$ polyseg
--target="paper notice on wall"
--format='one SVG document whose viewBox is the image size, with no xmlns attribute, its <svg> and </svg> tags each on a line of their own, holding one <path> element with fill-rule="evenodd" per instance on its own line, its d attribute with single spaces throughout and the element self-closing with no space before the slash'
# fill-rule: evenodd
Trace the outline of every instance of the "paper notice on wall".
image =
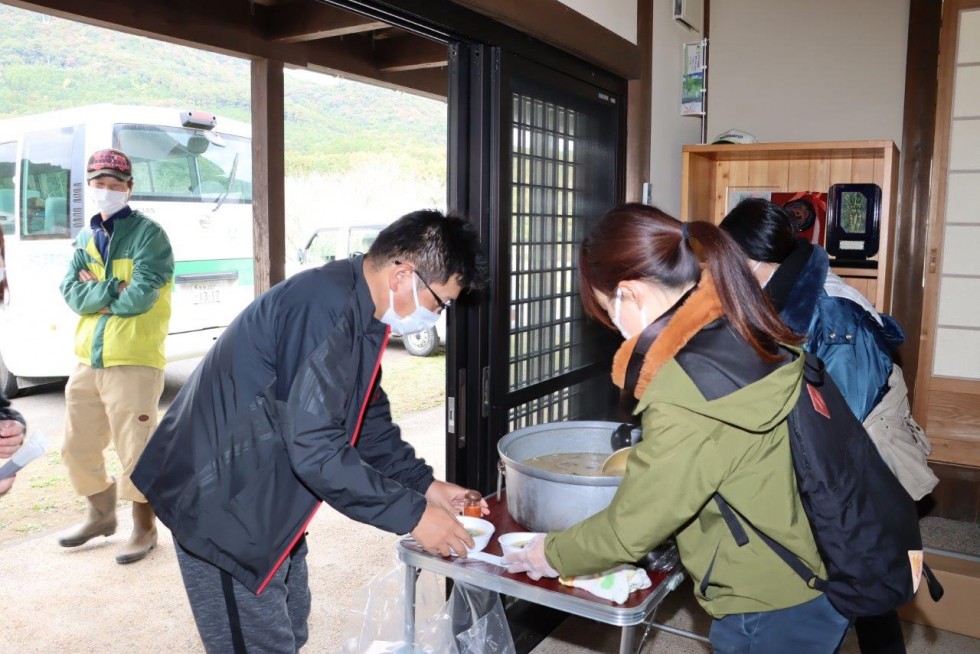
<svg viewBox="0 0 980 654">
<path fill-rule="evenodd" d="M 685 67 L 684 71 L 685 75 L 701 72 L 705 69 L 705 61 L 704 59 L 705 49 L 703 41 L 694 43 L 688 43 L 684 44 L 684 59 Z"/>
<path fill-rule="evenodd" d="M 705 50 L 706 44 L 701 42 L 683 44 L 684 71 L 682 82 L 682 97 L 681 116 L 704 116 L 704 99 L 705 87 L 704 82 L 705 60 Z"/>
</svg>

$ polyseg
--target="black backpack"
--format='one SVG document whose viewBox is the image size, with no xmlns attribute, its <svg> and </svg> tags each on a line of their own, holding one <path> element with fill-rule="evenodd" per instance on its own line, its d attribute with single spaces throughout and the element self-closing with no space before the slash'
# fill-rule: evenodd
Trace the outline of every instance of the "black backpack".
<svg viewBox="0 0 980 654">
<path fill-rule="evenodd" d="M 871 439 L 825 371 L 823 362 L 812 353 L 805 353 L 804 381 L 799 399 L 788 420 L 792 457 L 802 503 L 827 572 L 828 579 L 821 579 L 790 551 L 755 529 L 744 517 L 738 516 L 810 586 L 825 593 L 835 608 L 847 618 L 881 615 L 911 601 L 914 595 L 910 551 L 922 550 L 917 511 L 914 502 L 881 458 Z M 731 506 L 717 493 L 714 498 L 739 546 L 748 542 L 748 537 Z M 923 575 L 934 600 L 941 598 L 943 588 L 923 563 Z"/>
</svg>

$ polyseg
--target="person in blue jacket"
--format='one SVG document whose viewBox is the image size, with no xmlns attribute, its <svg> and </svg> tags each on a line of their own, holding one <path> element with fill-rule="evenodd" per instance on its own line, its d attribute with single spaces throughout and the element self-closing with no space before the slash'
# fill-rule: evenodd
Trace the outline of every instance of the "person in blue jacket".
<svg viewBox="0 0 980 654">
<path fill-rule="evenodd" d="M 886 314 L 879 314 L 865 297 L 830 270 L 829 257 L 824 249 L 796 237 L 792 219 L 781 207 L 764 199 L 750 198 L 741 202 L 725 217 L 720 226 L 729 233 L 747 254 L 750 264 L 784 323 L 797 333 L 806 336 L 805 347 L 824 361 L 828 372 L 840 389 L 853 413 L 863 422 L 887 391 L 887 382 L 893 367 L 893 354 L 904 340 L 904 332 L 896 321 Z"/>
<path fill-rule="evenodd" d="M 721 222 L 720 227 L 731 235 L 747 255 L 750 265 L 786 326 L 805 337 L 804 347 L 824 361 L 828 373 L 839 388 L 853 413 L 863 422 L 888 391 L 888 380 L 893 368 L 893 356 L 896 349 L 904 340 L 904 333 L 898 323 L 888 315 L 878 313 L 867 299 L 830 270 L 829 257 L 824 249 L 797 237 L 791 216 L 778 205 L 764 199 L 750 198 L 739 203 Z M 855 626 L 862 654 L 905 654 L 902 630 L 895 611 L 884 615 L 857 619 Z"/>
<path fill-rule="evenodd" d="M 184 584 L 203 644 L 208 652 L 296 653 L 307 640 L 310 599 L 304 535 L 321 501 L 353 519 L 396 534 L 410 533 L 425 550 L 446 555 L 473 547 L 473 540 L 454 516 L 464 505 L 465 488 L 434 479 L 432 469 L 403 441 L 381 382 L 381 358 L 390 334 L 405 335 L 428 329 L 464 290 L 482 287 L 487 275 L 477 232 L 464 220 L 435 211 L 420 211 L 404 216 L 380 232 L 367 255 L 340 260 L 295 275 L 258 297 L 232 322 L 182 388 L 147 445 L 131 477 L 172 533 Z"/>
</svg>

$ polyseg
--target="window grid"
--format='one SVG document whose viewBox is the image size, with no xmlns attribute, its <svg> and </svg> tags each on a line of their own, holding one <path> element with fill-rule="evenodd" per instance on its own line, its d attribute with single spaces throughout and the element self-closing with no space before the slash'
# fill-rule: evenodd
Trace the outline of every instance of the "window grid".
<svg viewBox="0 0 980 654">
<path fill-rule="evenodd" d="M 508 414 L 509 432 L 529 426 L 567 420 L 573 420 L 579 417 L 578 412 L 585 386 L 584 384 L 578 384 L 560 390 L 546 396 L 540 397 L 511 409 Z"/>
<path fill-rule="evenodd" d="M 576 144 L 581 135 L 583 115 L 558 104 L 515 93 L 513 97 L 512 192 L 510 299 L 509 389 L 513 391 L 571 371 L 576 365 L 575 349 L 582 344 L 582 309 L 578 299 L 577 252 L 582 230 L 581 217 L 576 214 L 580 165 L 576 160 Z M 556 399 L 557 393 L 543 408 L 567 406 L 567 399 Z M 529 408 L 533 403 L 524 406 L 529 415 L 539 409 Z M 568 419 L 566 411 L 553 419 Z"/>
</svg>

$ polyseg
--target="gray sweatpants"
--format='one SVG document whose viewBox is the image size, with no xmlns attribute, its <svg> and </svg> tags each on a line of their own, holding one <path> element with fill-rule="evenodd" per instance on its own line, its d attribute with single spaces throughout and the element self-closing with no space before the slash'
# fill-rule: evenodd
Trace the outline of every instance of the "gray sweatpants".
<svg viewBox="0 0 980 654">
<path fill-rule="evenodd" d="M 224 571 L 186 551 L 175 540 L 175 549 L 185 588 L 200 636 L 208 654 L 243 654 L 247 652 L 267 654 L 295 654 L 306 643 L 308 636 L 308 619 L 311 603 L 306 560 L 307 548 L 304 536 L 281 566 L 261 594 L 257 596 Z"/>
</svg>

